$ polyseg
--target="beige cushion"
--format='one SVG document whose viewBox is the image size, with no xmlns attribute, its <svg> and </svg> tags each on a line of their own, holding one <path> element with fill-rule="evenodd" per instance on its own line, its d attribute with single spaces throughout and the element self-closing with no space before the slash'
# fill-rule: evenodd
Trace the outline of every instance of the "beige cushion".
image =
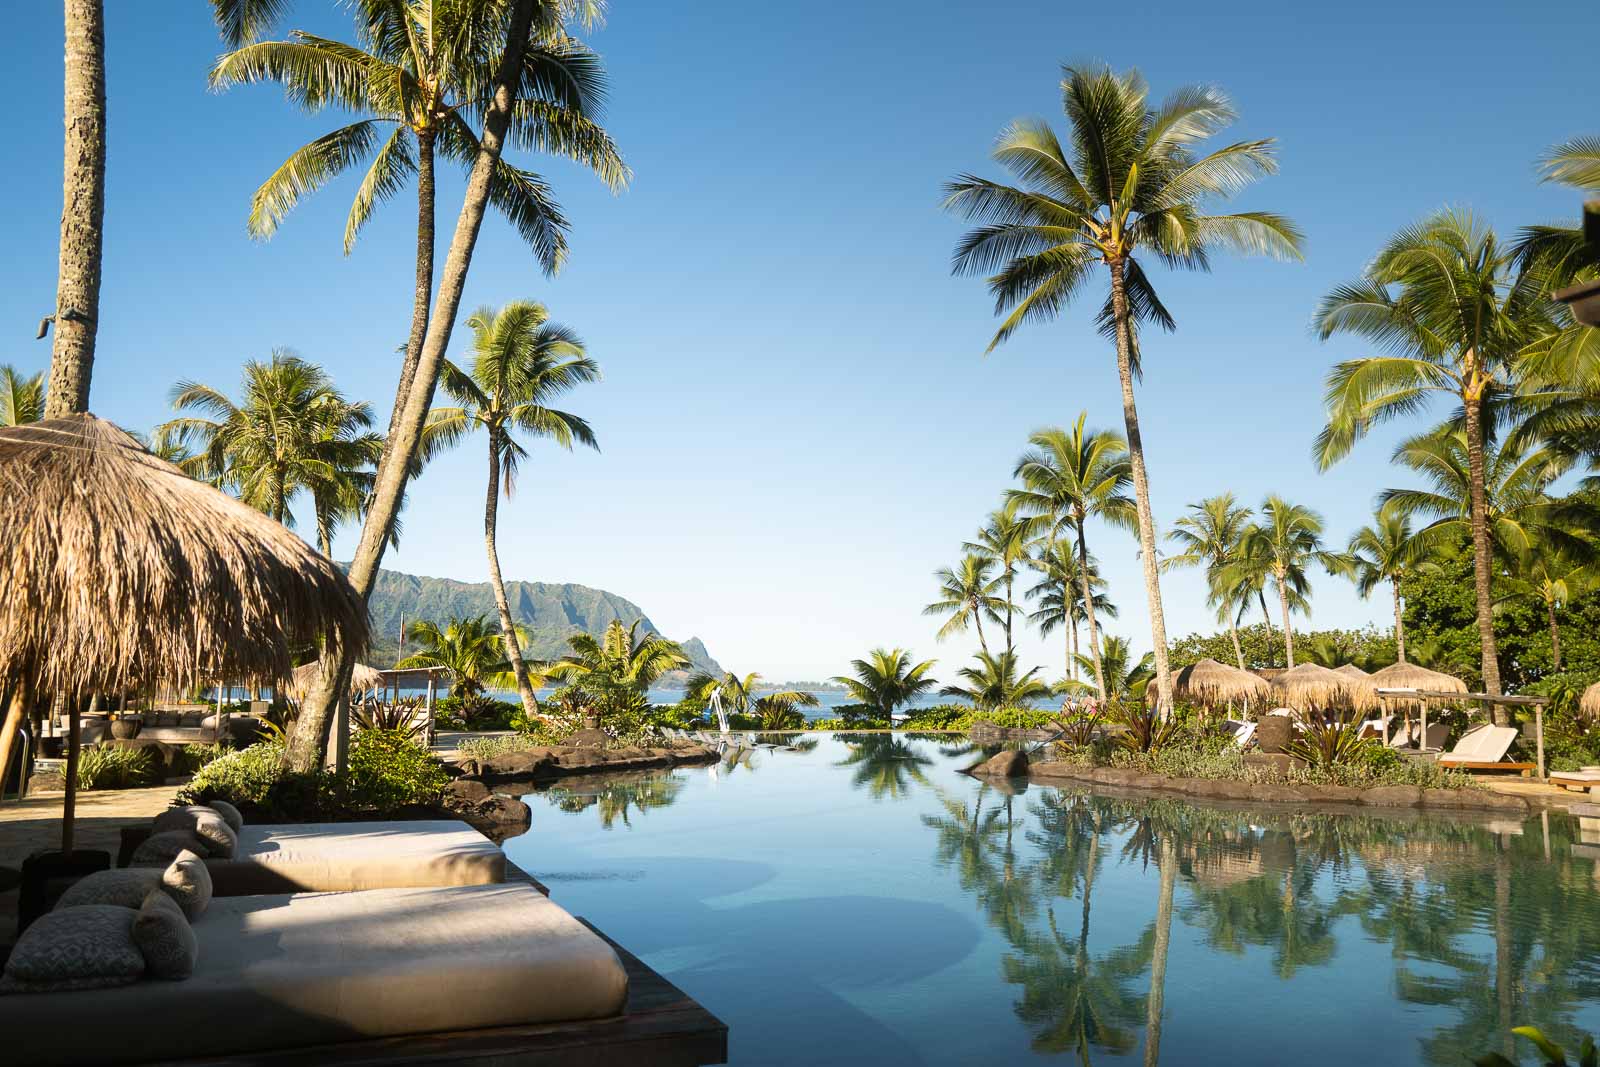
<svg viewBox="0 0 1600 1067">
<path fill-rule="evenodd" d="M 0 998 L 0 1033 L 7 1035 L 6 1055 L 19 1063 L 104 1064 L 237 1054 L 374 1037 L 608 1017 L 620 1013 L 626 1000 L 627 976 L 610 946 L 527 884 L 220 898 L 195 928 L 199 954 L 191 979 L 181 984 L 147 981 L 129 987 L 34 998 Z M 201 1020 L 205 1025 L 151 1025 L 152 1020 Z"/>
<path fill-rule="evenodd" d="M 309 891 L 350 891 L 385 888 L 490 884 L 505 881 L 505 856 L 499 847 L 459 820 L 431 821 L 309 824 L 245 825 L 234 858 L 206 860 L 218 896 Z"/>
<path fill-rule="evenodd" d="M 144 958 L 147 975 L 153 978 L 184 979 L 191 975 L 197 958 L 198 950 L 197 940 L 188 920 L 170 896 L 157 887 L 146 897 L 133 922 L 133 938 Z"/>
<path fill-rule="evenodd" d="M 200 838 L 207 856 L 225 858 L 233 856 L 237 845 L 237 836 L 222 815 L 215 809 L 202 805 L 188 805 L 169 809 L 156 817 L 153 824 L 153 830 L 156 834 L 180 830 L 190 830 Z"/>
<path fill-rule="evenodd" d="M 74 883 L 63 892 L 56 905 L 57 909 L 87 905 L 110 905 L 138 909 L 151 891 L 162 887 L 164 871 L 155 867 L 131 867 L 93 872 Z"/>
<path fill-rule="evenodd" d="M 19 938 L 0 978 L 0 993 L 42 993 L 91 989 L 135 983 L 145 972 L 145 961 L 131 934 L 137 910 L 113 905 L 96 904 L 78 906 L 52 911 L 35 920 Z M 12 1023 L 7 1023 L 4 1031 L 10 1044 Z M 15 1020 L 19 1026 L 26 1017 L 26 1008 Z"/>
<path fill-rule="evenodd" d="M 221 799 L 208 801 L 206 805 L 218 813 L 233 831 L 236 835 L 243 829 L 244 821 L 241 812 L 233 805 L 227 801 Z"/>
<path fill-rule="evenodd" d="M 200 855 L 193 851 L 185 849 L 178 854 L 162 874 L 162 886 L 174 899 L 185 916 L 192 921 L 199 918 L 206 910 L 212 898 L 214 889 L 208 868 Z"/>
<path fill-rule="evenodd" d="M 191 830 L 172 830 L 153 834 L 140 844 L 131 855 L 129 863 L 133 867 L 168 867 L 185 851 L 203 855 L 207 852 L 205 843 Z"/>
</svg>

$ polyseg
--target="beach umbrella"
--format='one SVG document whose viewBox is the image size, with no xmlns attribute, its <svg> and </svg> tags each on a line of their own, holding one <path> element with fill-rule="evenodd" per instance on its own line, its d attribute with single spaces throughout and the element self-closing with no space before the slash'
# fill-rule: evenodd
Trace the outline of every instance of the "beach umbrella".
<svg viewBox="0 0 1600 1067">
<path fill-rule="evenodd" d="M 1347 664 L 1334 668 L 1335 673 L 1345 676 L 1349 680 L 1352 706 L 1363 712 L 1376 709 L 1381 703 L 1376 691 L 1377 687 L 1371 674 L 1352 664 Z"/>
<path fill-rule="evenodd" d="M 78 414 L 0 430 L 0 655 L 0 682 L 8 691 L 17 721 L 27 701 L 64 695 L 69 713 L 68 763 L 62 849 L 71 852 L 80 702 L 91 694 L 201 676 L 269 681 L 289 676 L 292 651 L 328 641 L 363 648 L 368 625 L 359 599 L 336 566 L 278 523 L 154 456 L 126 431 L 92 415 Z M 9 752 L 10 716 L 0 758 Z"/>
<path fill-rule="evenodd" d="M 1467 694 L 1468 688 L 1464 681 L 1450 675 L 1428 669 L 1415 664 L 1402 662 L 1393 664 L 1373 673 L 1370 678 L 1376 688 L 1391 689 L 1410 689 Z M 1397 706 L 1410 710 L 1420 710 L 1423 705 L 1421 699 L 1385 698 L 1391 706 Z"/>
<path fill-rule="evenodd" d="M 1328 668 L 1312 663 L 1302 663 L 1291 669 L 1284 670 L 1273 683 L 1287 706 L 1303 711 L 1314 708 L 1351 707 L 1354 703 L 1352 682 L 1348 677 Z"/>
<path fill-rule="evenodd" d="M 1250 702 L 1269 699 L 1272 691 L 1272 686 L 1258 675 L 1222 663 L 1212 658 L 1204 658 L 1172 673 L 1174 696 L 1210 709 L 1236 702 Z M 1154 689 L 1147 689 L 1147 698 L 1154 698 Z"/>
<path fill-rule="evenodd" d="M 1585 715 L 1592 717 L 1600 717 L 1600 682 L 1596 682 L 1585 689 L 1580 700 L 1580 711 Z"/>
</svg>

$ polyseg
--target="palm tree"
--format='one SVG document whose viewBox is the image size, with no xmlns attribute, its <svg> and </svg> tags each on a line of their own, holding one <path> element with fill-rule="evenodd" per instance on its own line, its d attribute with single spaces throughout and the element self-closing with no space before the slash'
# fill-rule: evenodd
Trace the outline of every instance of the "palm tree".
<svg viewBox="0 0 1600 1067">
<path fill-rule="evenodd" d="M 639 634 L 642 618 L 625 627 L 619 619 L 612 619 L 599 638 L 585 632 L 576 633 L 568 637 L 571 654 L 544 667 L 543 674 L 551 680 L 576 683 L 590 690 L 624 688 L 643 694 L 666 673 L 688 667 L 689 661 L 679 644 L 651 631 Z"/>
<path fill-rule="evenodd" d="M 781 691 L 757 697 L 751 705 L 752 714 L 759 720 L 761 729 L 778 731 L 800 729 L 805 725 L 805 716 L 799 709 L 803 707 L 817 707 L 820 702 L 814 694 L 808 692 L 790 691 Z"/>
<path fill-rule="evenodd" d="M 1538 538 L 1513 573 L 1502 577 L 1500 582 L 1502 591 L 1496 603 L 1502 604 L 1515 601 L 1533 601 L 1544 609 L 1552 643 L 1552 671 L 1559 672 L 1563 669 L 1561 641 L 1558 612 L 1575 598 L 1591 591 L 1596 585 L 1597 577 L 1593 561 L 1578 562 L 1568 553 L 1552 547 L 1542 538 Z"/>
<path fill-rule="evenodd" d="M 599 366 L 586 356 L 582 343 L 569 329 L 550 322 L 546 307 L 534 301 L 515 301 L 498 310 L 482 307 L 465 322 L 473 334 L 473 363 L 466 372 L 447 360 L 440 375 L 445 392 L 461 406 L 433 410 L 424 429 L 422 455 L 424 462 L 481 427 L 487 432 L 488 468 L 484 532 L 490 580 L 524 712 L 532 719 L 540 714 L 515 633 L 515 628 L 501 573 L 496 540 L 501 485 L 510 499 L 520 464 L 528 452 L 516 438 L 517 431 L 549 439 L 570 452 L 575 442 L 599 450 L 588 422 L 576 415 L 547 406 L 553 399 L 580 384 L 598 380 Z"/>
<path fill-rule="evenodd" d="M 1019 676 L 1019 666 L 1014 653 L 991 654 L 981 651 L 976 657 L 977 665 L 960 668 L 956 673 L 966 686 L 948 685 L 939 690 L 942 695 L 965 698 L 980 710 L 994 710 L 1025 705 L 1030 701 L 1050 696 L 1051 688 L 1036 676 L 1043 668 L 1035 666 Z"/>
<path fill-rule="evenodd" d="M 88 411 L 99 312 L 105 195 L 106 135 L 105 41 L 103 0 L 65 0 L 64 23 L 66 51 L 64 105 L 65 118 L 63 200 L 60 230 L 57 292 L 54 312 L 41 323 L 40 338 L 52 321 L 55 327 L 45 416 L 51 418 Z"/>
<path fill-rule="evenodd" d="M 912 783 L 922 784 L 927 781 L 923 770 L 934 762 L 902 737 L 891 733 L 864 733 L 849 739 L 850 754 L 835 766 L 853 768 L 852 782 L 857 787 L 866 789 L 876 802 L 885 798 L 896 799 L 909 793 Z"/>
<path fill-rule="evenodd" d="M 1250 525 L 1246 534 L 1246 550 L 1238 567 L 1256 571 L 1270 578 L 1278 593 L 1287 667 L 1295 667 L 1293 636 L 1290 618 L 1291 610 L 1308 611 L 1310 586 L 1308 568 L 1314 561 L 1335 575 L 1347 568 L 1342 558 L 1322 548 L 1323 519 L 1316 511 L 1302 505 L 1292 504 L 1276 494 L 1269 494 L 1261 504 L 1262 523 Z"/>
<path fill-rule="evenodd" d="M 1545 299 L 1530 274 L 1513 275 L 1513 254 L 1500 244 L 1493 231 L 1464 213 L 1446 210 L 1396 234 L 1357 281 L 1336 288 L 1324 298 L 1316 316 L 1316 328 L 1324 340 L 1336 333 L 1355 333 L 1388 352 L 1337 363 L 1327 378 L 1328 423 L 1317 439 L 1314 455 L 1323 470 L 1344 457 L 1374 423 L 1414 412 L 1430 394 L 1442 394 L 1460 403 L 1469 467 L 1470 528 L 1474 552 L 1475 594 L 1484 687 L 1489 694 L 1500 695 L 1501 685 L 1492 616 L 1493 564 L 1485 501 L 1485 448 L 1495 429 L 1484 408 L 1518 388 L 1518 356 L 1529 343 L 1551 329 Z"/>
<path fill-rule="evenodd" d="M 1360 595 L 1365 599 L 1383 582 L 1389 582 L 1392 590 L 1398 663 L 1406 663 L 1406 653 L 1402 604 L 1402 581 L 1411 573 L 1419 554 L 1417 545 L 1413 541 L 1409 519 L 1402 509 L 1388 503 L 1377 509 L 1372 523 L 1357 530 L 1350 538 L 1346 554 L 1352 565 L 1350 573 Z"/>
<path fill-rule="evenodd" d="M 0 364 L 0 426 L 15 427 L 43 419 L 45 404 L 44 373 L 40 372 L 29 376 L 23 374 L 10 364 Z"/>
<path fill-rule="evenodd" d="M 1112 431 L 1086 431 L 1087 412 L 1081 412 L 1070 431 L 1052 427 L 1030 435 L 1030 450 L 1019 459 L 1013 474 L 1023 482 L 1023 488 L 1010 490 L 1010 498 L 1024 511 L 1044 519 L 1051 543 L 1062 532 L 1070 532 L 1075 538 L 1079 564 L 1078 573 L 1092 654 L 1098 665 L 1099 642 L 1093 595 L 1089 588 L 1090 570 L 1085 528 L 1088 518 L 1099 518 L 1130 529 L 1138 526 L 1137 507 L 1125 494 L 1133 474 L 1125 441 Z M 1094 675 L 1101 700 L 1106 696 L 1105 681 L 1099 665 L 1094 666 Z"/>
<path fill-rule="evenodd" d="M 1118 610 L 1104 591 L 1108 583 L 1100 576 L 1094 556 L 1088 556 L 1087 575 L 1071 545 L 1052 539 L 1039 546 L 1029 563 L 1040 575 L 1040 581 L 1026 592 L 1026 598 L 1037 601 L 1039 606 L 1029 614 L 1029 620 L 1037 626 L 1042 637 L 1048 637 L 1056 628 L 1063 628 L 1067 636 L 1066 667 L 1069 677 L 1075 679 L 1078 666 L 1078 623 L 1086 623 L 1092 611 L 1097 617 L 1117 618 Z M 1087 600 L 1083 594 L 1086 585 L 1091 594 Z"/>
<path fill-rule="evenodd" d="M 1015 500 L 1008 500 L 1003 507 L 992 512 L 975 540 L 962 545 L 965 551 L 985 557 L 1000 571 L 1000 580 L 1004 588 L 1004 631 L 1007 651 L 1013 651 L 1013 624 L 1016 608 L 1013 589 L 1016 567 L 1025 560 L 1032 537 L 1038 524 L 1036 519 L 1019 515 Z"/>
<path fill-rule="evenodd" d="M 452 693 L 468 698 L 480 694 L 486 686 L 503 687 L 511 678 L 503 634 L 488 622 L 487 616 L 451 618 L 442 629 L 433 621 L 417 620 L 408 628 L 407 637 L 420 648 L 399 662 L 396 668 L 443 667 L 450 672 Z"/>
<path fill-rule="evenodd" d="M 817 706 L 818 700 L 812 693 L 795 690 L 777 690 L 756 696 L 763 684 L 762 675 L 753 672 L 741 677 L 730 671 L 719 677 L 708 672 L 695 672 L 685 681 L 685 699 L 701 705 L 721 706 L 725 713 L 743 715 L 767 713 L 776 715 L 780 709 L 792 709 L 802 706 Z"/>
<path fill-rule="evenodd" d="M 942 568 L 934 574 L 940 585 L 940 599 L 923 608 L 923 615 L 946 615 L 950 616 L 936 634 L 941 641 L 954 632 L 965 632 L 969 625 L 975 626 L 982 650 L 987 655 L 988 648 L 982 624 L 985 617 L 998 623 L 1005 600 L 994 595 L 1000 581 L 993 577 L 994 562 L 983 555 L 968 552 L 955 569 Z"/>
<path fill-rule="evenodd" d="M 219 58 L 209 75 L 213 89 L 266 81 L 282 84 L 288 100 L 315 114 L 330 106 L 360 118 L 315 139 L 293 152 L 253 194 L 247 226 L 252 236 L 267 240 L 301 199 L 346 172 L 366 166 L 344 226 L 343 247 L 347 256 L 379 204 L 399 193 L 414 174 L 417 180 L 416 265 L 412 320 L 400 377 L 402 396 L 413 377 L 428 324 L 435 255 L 435 164 L 438 153 L 470 170 L 479 147 L 470 119 L 486 107 L 498 45 L 494 31 L 502 4 L 445 4 L 432 0 L 359 0 L 355 46 L 296 30 L 280 41 L 248 42 Z M 559 155 L 590 169 L 616 192 L 632 177 L 607 132 L 598 124 L 607 91 L 605 72 L 597 55 L 560 29 L 565 3 L 536 3 L 534 38 L 523 52 L 521 80 L 508 131 L 513 147 Z M 489 201 L 520 233 L 546 274 L 555 274 L 567 257 L 566 222 L 543 177 L 497 158 Z M 220 0 L 219 14 L 240 0 Z"/>
<path fill-rule="evenodd" d="M 855 702 L 872 707 L 884 720 L 891 720 L 894 712 L 937 684 L 930 673 L 936 662 L 932 660 L 913 663 L 913 655 L 909 650 L 876 648 L 869 652 L 867 658 L 850 661 L 855 677 L 835 676 L 830 680 L 845 687 Z"/>
<path fill-rule="evenodd" d="M 177 417 L 157 427 L 155 441 L 159 449 L 194 450 L 178 463 L 189 475 L 234 490 L 242 501 L 287 525 L 293 525 L 290 503 L 303 491 L 317 498 L 318 535 L 324 553 L 331 549 L 332 526 L 343 513 L 359 508 L 360 492 L 371 476 L 362 472 L 377 461 L 382 439 L 370 430 L 372 419 L 368 404 L 347 402 L 323 369 L 281 348 L 265 362 L 250 360 L 244 364 L 241 400 L 236 403 L 214 387 L 182 380 L 172 389 L 172 405 L 179 411 L 195 410 L 203 414 Z"/>
<path fill-rule="evenodd" d="M 1134 662 L 1129 640 L 1119 636 L 1107 635 L 1104 640 L 1102 659 L 1108 683 L 1106 695 L 1113 699 L 1124 699 L 1142 700 L 1148 683 L 1153 676 L 1153 654 L 1148 652 Z M 1087 660 L 1080 656 L 1080 660 L 1086 668 Z"/>
<path fill-rule="evenodd" d="M 572 15 L 597 16 L 600 0 L 506 0 L 479 8 L 487 20 L 473 38 L 486 50 L 478 74 L 483 91 L 465 99 L 468 113 L 482 118 L 467 177 L 462 207 L 440 276 L 413 374 L 400 380 L 384 454 L 379 462 L 363 528 L 347 576 L 356 595 L 364 600 L 370 593 L 395 524 L 406 485 L 414 471 L 423 429 L 455 322 L 482 223 L 495 192 L 510 176 L 499 166 L 507 138 L 515 134 L 517 112 L 540 109 L 538 87 L 527 77 L 529 53 L 544 44 L 569 39 L 564 26 Z M 322 764 L 331 719 L 351 663 L 352 650 L 347 641 L 327 647 L 289 742 L 287 764 L 294 771 L 307 772 Z M 287 6 L 272 0 L 214 0 L 220 23 L 240 33 L 259 32 L 263 19 L 233 17 L 249 10 L 275 17 Z M 488 59 L 492 50 L 499 50 L 498 62 Z"/>
<path fill-rule="evenodd" d="M 1064 310 L 1098 263 L 1106 266 L 1111 290 L 1099 317 L 1104 330 L 1113 334 L 1137 508 L 1138 530 L 1163 714 L 1171 711 L 1172 697 L 1148 480 L 1133 385 L 1140 371 L 1139 324 L 1152 321 L 1169 330 L 1175 325 L 1143 267 L 1141 256 L 1147 252 L 1175 269 L 1205 269 L 1218 248 L 1298 258 L 1301 234 L 1286 218 L 1260 211 L 1214 216 L 1203 213 L 1206 202 L 1224 199 L 1275 168 L 1270 139 L 1239 142 L 1196 157 L 1198 145 L 1233 122 L 1234 110 L 1219 90 L 1186 87 L 1152 108 L 1146 83 L 1136 71 L 1118 75 L 1105 67 L 1065 68 L 1062 105 L 1071 128 L 1071 159 L 1046 122 L 1020 119 L 1002 131 L 992 157 L 1021 180 L 1019 188 L 964 174 L 947 185 L 945 207 L 981 224 L 957 245 L 955 272 L 986 274 L 998 313 L 1007 313 L 990 346 L 991 350 L 1027 321 L 1053 318 Z"/>
<path fill-rule="evenodd" d="M 1165 559 L 1162 564 L 1165 568 L 1204 566 L 1209 592 L 1208 603 L 1218 608 L 1220 615 L 1226 619 L 1239 668 L 1245 670 L 1245 662 L 1237 632 L 1237 611 L 1242 597 L 1237 586 L 1229 586 L 1224 577 L 1240 559 L 1247 529 L 1251 518 L 1250 509 L 1236 503 L 1232 493 L 1224 493 L 1188 506 L 1188 513 L 1176 520 L 1166 539 L 1181 546 L 1182 551 Z"/>
</svg>

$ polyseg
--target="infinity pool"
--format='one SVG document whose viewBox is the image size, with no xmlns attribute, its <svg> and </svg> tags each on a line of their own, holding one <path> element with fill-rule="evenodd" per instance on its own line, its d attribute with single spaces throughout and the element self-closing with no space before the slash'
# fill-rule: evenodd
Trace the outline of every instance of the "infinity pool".
<svg viewBox="0 0 1600 1067">
<path fill-rule="evenodd" d="M 548 883 L 557 902 L 591 920 L 728 1022 L 732 1064 L 1007 1064 L 1031 1060 L 1280 1066 L 1286 1062 L 1462 1065 L 1491 1050 L 1512 1051 L 1504 1031 L 1531 1022 L 1571 1048 L 1580 1032 L 1600 1032 L 1600 846 L 1568 815 L 1489 823 L 1227 809 L 1042 786 L 1004 788 L 958 775 L 976 751 L 954 735 L 808 735 L 794 751 L 749 750 L 714 767 L 568 784 L 526 797 L 534 812 L 532 831 L 505 844 L 510 858 Z"/>
</svg>

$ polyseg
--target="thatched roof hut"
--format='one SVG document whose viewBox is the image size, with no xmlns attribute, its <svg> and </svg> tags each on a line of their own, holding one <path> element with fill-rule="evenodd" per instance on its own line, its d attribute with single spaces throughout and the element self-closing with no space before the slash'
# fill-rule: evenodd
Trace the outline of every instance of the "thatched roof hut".
<svg viewBox="0 0 1600 1067">
<path fill-rule="evenodd" d="M 1271 685 L 1257 675 L 1222 663 L 1211 658 L 1205 658 L 1171 673 L 1175 698 L 1212 708 L 1233 703 L 1254 702 L 1270 700 L 1272 691 Z M 1146 691 L 1152 699 L 1155 694 L 1153 687 Z"/>
<path fill-rule="evenodd" d="M 1580 711 L 1585 715 L 1592 717 L 1600 717 L 1600 682 L 1596 682 L 1585 689 L 1580 699 Z"/>
<path fill-rule="evenodd" d="M 1371 679 L 1375 687 L 1389 689 L 1414 689 L 1427 691 L 1468 693 L 1467 683 L 1457 678 L 1410 663 L 1396 663 L 1372 673 Z M 1389 707 L 1419 709 L 1423 701 L 1392 698 L 1385 698 L 1385 702 Z"/>
<path fill-rule="evenodd" d="M 385 685 L 384 673 L 378 669 L 362 663 L 356 663 L 353 667 L 349 692 L 353 695 L 373 690 Z M 294 669 L 287 688 L 289 694 L 296 700 L 303 700 L 312 683 L 319 676 L 320 665 L 314 660 Z"/>
<path fill-rule="evenodd" d="M 368 625 L 358 599 L 338 568 L 275 521 L 155 457 L 123 430 L 91 415 L 75 415 L 0 430 L 0 587 L 0 679 L 23 682 L 36 693 L 84 693 L 158 681 L 186 681 L 193 677 L 271 681 L 289 676 L 292 650 L 326 639 L 364 645 Z"/>
<path fill-rule="evenodd" d="M 1303 663 L 1285 671 L 1272 683 L 1287 706 L 1303 711 L 1317 709 L 1353 707 L 1356 699 L 1351 681 L 1348 677 L 1328 668 L 1312 663 Z"/>
<path fill-rule="evenodd" d="M 1367 711 L 1378 708 L 1381 702 L 1376 692 L 1377 686 L 1371 674 L 1352 664 L 1344 664 L 1334 668 L 1334 672 L 1344 676 L 1349 680 L 1352 706 L 1358 710 Z"/>
</svg>

